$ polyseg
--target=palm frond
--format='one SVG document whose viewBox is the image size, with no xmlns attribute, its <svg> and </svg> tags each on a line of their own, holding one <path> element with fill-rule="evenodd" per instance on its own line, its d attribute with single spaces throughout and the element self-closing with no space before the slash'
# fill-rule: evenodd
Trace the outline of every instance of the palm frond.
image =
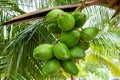
<svg viewBox="0 0 120 80">
<path fill-rule="evenodd" d="M 66 77 L 62 75 L 61 76 L 61 72 L 56 74 L 52 76 L 45 75 L 42 71 L 42 65 L 43 65 L 45 61 L 41 61 L 33 57 L 33 49 L 40 44 L 45 43 L 49 43 L 54 44 L 55 42 L 56 35 L 54 35 L 46 30 L 46 25 L 43 20 L 35 20 L 37 21 L 26 23 L 10 25 L 9 27 L 3 26 L 5 27 L 0 27 L 0 62 L 1 60 L 0 67 L 0 77 L 2 77 L 2 79 L 10 79 L 14 80 L 18 79 L 23 80 L 49 80 L 47 79 L 56 80 L 60 80 L 64 78 Z M 120 31 L 119 24 L 118 25 L 119 17 L 118 15 L 114 20 L 109 20 L 112 15 L 114 11 L 109 9 L 105 7 L 96 6 L 92 6 L 88 8 L 86 8 L 81 12 L 84 12 L 87 16 L 87 21 L 83 27 L 83 28 L 88 27 L 98 27 L 100 31 L 99 30 L 99 34 L 92 42 L 91 40 L 91 45 L 90 50 L 94 51 L 94 54 L 88 52 L 89 56 L 92 60 L 97 61 L 101 64 L 103 64 L 107 66 L 111 72 L 112 74 L 113 72 L 115 76 L 120 76 L 120 71 L 118 65 L 109 60 L 110 59 L 120 59 L 119 55 L 120 45 L 119 46 L 120 41 L 119 32 L 116 31 Z M 13 17 L 25 13 L 23 12 L 27 12 L 55 6 L 73 3 L 82 1 L 80 0 L 31 0 L 13 0 L 15 1 L 7 0 L 3 0 L 5 1 L 0 1 L 0 5 L 1 9 L 0 14 L 0 23 L 2 23 L 9 19 Z M 95 66 L 98 67 L 102 67 L 100 66 Z"/>
<path fill-rule="evenodd" d="M 47 31 L 44 22 L 41 20 L 37 20 L 37 23 L 31 22 L 33 23 L 18 24 L 20 25 L 14 24 L 16 25 L 11 25 L 10 27 L 6 27 L 6 26 L 0 28 L 1 31 L 1 35 L 4 35 L 8 36 L 5 38 L 2 36 L 1 37 L 0 39 L 3 39 L 0 41 L 7 41 L 5 42 L 4 43 L 4 49 L 0 48 L 2 54 L 0 55 L 2 63 L 0 63 L 1 67 L 0 66 L 0 71 L 2 75 L 3 76 L 1 76 L 3 80 L 6 79 L 14 79 L 12 80 L 20 79 L 20 80 L 24 79 L 28 80 L 32 79 L 39 80 L 44 80 L 50 78 L 53 80 L 53 79 L 57 79 L 57 80 L 61 78 L 62 77 L 63 79 L 63 76 L 60 76 L 60 73 L 54 75 L 54 77 L 50 77 L 50 76 L 44 74 L 41 69 L 42 69 L 42 65 L 44 64 L 44 61 L 36 60 L 38 59 L 33 58 L 33 49 L 40 44 L 45 43 L 51 43 L 55 42 L 55 36 Z M 40 9 L 46 7 L 48 7 L 48 5 L 43 5 L 47 3 L 47 1 L 36 1 L 32 0 L 28 2 L 29 1 L 24 1 L 20 0 L 18 1 L 9 2 L 11 3 L 10 5 L 7 5 L 12 7 L 11 8 L 11 10 L 10 10 L 9 9 L 5 11 L 5 9 L 1 9 L 2 11 L 1 22 L 11 18 L 13 16 L 19 15 L 19 13 L 13 12 L 11 11 L 12 10 L 15 11 L 15 6 L 10 6 L 12 5 L 11 4 L 17 4 L 21 8 L 20 4 L 21 5 L 22 5 L 26 7 L 21 9 L 25 9 L 31 10 L 29 7 L 32 7 L 32 10 L 38 9 L 38 8 Z M 27 4 L 27 5 L 22 4 L 24 3 Z M 6 18 L 5 20 L 6 16 L 8 16 L 7 19 Z M 6 0 L 6 4 L 7 4 L 7 0 Z M 38 5 L 36 6 L 36 2 Z M 10 14 L 6 14 L 6 12 L 8 13 Z M 5 29 L 4 30 L 4 31 L 1 30 Z M 35 5 L 36 7 L 35 9 Z M 3 64 L 3 68 L 2 66 Z M 51 6 L 51 3 L 50 4 Z M 16 14 L 13 14 L 14 13 Z M 34 25 L 31 25 L 32 24 Z M 6 33 L 8 34 L 5 34 Z"/>
<path fill-rule="evenodd" d="M 28 60 L 25 61 L 29 60 L 26 58 L 28 56 L 28 52 L 30 54 L 31 53 L 32 53 L 31 49 L 28 48 L 30 47 L 31 48 L 32 46 L 32 50 L 34 46 L 35 47 L 32 43 L 29 47 L 26 48 L 29 49 L 27 52 L 27 49 L 25 54 L 24 52 L 26 43 L 27 42 L 22 41 L 25 39 L 26 41 L 27 38 L 25 37 L 30 36 L 31 37 L 29 34 L 31 30 L 32 32 L 32 29 L 36 28 L 32 26 L 32 28 L 27 29 L 27 32 L 26 30 L 19 34 L 17 34 L 19 35 L 14 38 L 16 39 L 10 40 L 10 41 L 6 48 L 5 48 L 3 53 L 7 55 L 8 56 L 7 65 L 6 74 L 5 72 L 6 75 L 4 76 L 8 77 L 8 80 L 11 75 L 12 77 L 11 73 L 18 73 L 18 71 L 21 60 L 26 60 L 21 58 L 25 58 L 24 57 Z M 10 52 L 9 53 L 8 55 L 6 51 Z M 26 56 L 23 56 L 23 52 L 24 54 Z M 25 72 L 31 71 L 29 70 Z M 29 50 L 31 51 L 30 53 Z M 36 44 L 35 42 L 34 44 Z M 12 52 L 11 50 L 12 48 Z M 33 65 L 35 65 L 34 63 Z M 27 67 L 26 69 L 28 69 Z M 13 64 L 15 65 L 12 65 Z"/>
<path fill-rule="evenodd" d="M 116 19 L 110 20 L 109 20 L 112 15 L 114 11 L 109 9 L 109 8 L 104 7 L 100 6 L 90 6 L 92 7 L 85 8 L 82 12 L 86 14 L 87 16 L 87 21 L 83 27 L 83 28 L 88 27 L 95 27 L 99 28 L 99 33 L 93 41 L 91 41 L 91 46 L 92 50 L 98 51 L 99 52 L 103 52 L 99 54 L 102 54 L 108 56 L 110 55 L 114 57 L 117 56 L 115 57 L 119 57 L 119 49 L 120 37 L 118 35 L 119 29 L 120 31 L 119 24 L 117 23 L 119 20 L 117 18 L 118 16 L 116 18 Z"/>
<path fill-rule="evenodd" d="M 97 54 L 95 54 L 91 53 L 88 57 L 89 60 L 93 62 L 96 62 L 102 65 L 105 65 L 107 68 L 108 66 L 108 68 L 114 76 L 119 77 L 120 77 L 120 70 L 119 66 L 106 58 Z"/>
<path fill-rule="evenodd" d="M 4 9 L 4 10 L 8 10 L 6 9 L 11 10 L 17 12 L 21 14 L 22 14 L 26 13 L 21 9 L 19 7 L 16 1 L 6 0 L 2 1 L 0 1 L 0 7 Z"/>
<path fill-rule="evenodd" d="M 107 57 L 112 59 L 113 58 L 117 58 L 118 60 L 119 56 L 119 52 L 120 48 L 119 42 L 120 44 L 120 38 L 114 33 L 108 32 L 106 32 L 104 33 L 100 34 L 102 35 L 98 35 L 98 38 L 94 39 L 92 43 L 91 42 L 91 46 L 92 50 L 96 50 L 94 51 L 98 52 L 98 55 L 100 52 L 100 55 L 103 55 Z"/>
</svg>

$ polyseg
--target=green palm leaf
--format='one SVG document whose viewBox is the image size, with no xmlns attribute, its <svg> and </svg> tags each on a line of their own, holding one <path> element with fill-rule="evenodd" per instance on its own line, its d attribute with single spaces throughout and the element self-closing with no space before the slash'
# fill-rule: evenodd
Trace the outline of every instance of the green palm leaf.
<svg viewBox="0 0 120 80">
<path fill-rule="evenodd" d="M 120 68 L 117 66 L 118 65 L 114 63 L 106 58 L 96 54 L 91 53 L 88 57 L 89 60 L 96 63 L 100 63 L 102 65 L 106 65 L 114 76 L 119 77 L 120 77 Z"/>
<path fill-rule="evenodd" d="M 35 21 L 12 25 L 0 27 L 0 77 L 3 79 L 8 79 L 17 80 L 15 79 L 24 80 L 34 80 L 32 79 L 39 80 L 49 80 L 47 79 L 56 80 L 60 80 L 65 78 L 60 72 L 56 74 L 51 76 L 45 75 L 42 71 L 42 65 L 43 65 L 45 61 L 41 61 L 33 57 L 33 49 L 40 44 L 47 43 L 55 44 L 57 35 L 55 35 L 47 31 L 45 21 L 42 19 L 40 19 Z M 87 21 L 83 27 L 83 28 L 88 27 L 98 27 L 100 31 L 99 32 L 98 36 L 92 41 L 89 50 L 85 53 L 90 57 L 86 57 L 86 59 L 88 58 L 93 59 L 90 61 L 97 61 L 97 63 L 99 63 L 103 65 L 106 65 L 109 69 L 115 76 L 119 77 L 120 75 L 119 65 L 112 62 L 111 59 L 115 59 L 120 60 L 119 52 L 120 48 L 120 38 L 119 34 L 120 30 L 118 22 L 119 20 L 119 16 L 118 16 L 112 20 L 109 20 L 112 15 L 114 11 L 111 10 L 105 7 L 96 6 L 92 6 L 82 10 L 82 12 L 86 14 L 87 16 Z M 8 0 L 2 0 L 4 1 L 0 1 L 0 11 L 0 23 L 7 21 L 15 16 L 17 16 L 26 12 L 28 12 L 45 8 L 61 5 L 79 2 L 82 0 L 35 0 L 37 1 L 31 0 L 12 0 L 14 1 Z"/>
</svg>

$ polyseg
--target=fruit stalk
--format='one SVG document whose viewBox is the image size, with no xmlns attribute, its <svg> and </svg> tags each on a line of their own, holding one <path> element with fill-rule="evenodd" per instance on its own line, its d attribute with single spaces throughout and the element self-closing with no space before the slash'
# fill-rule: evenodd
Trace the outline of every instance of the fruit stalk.
<svg viewBox="0 0 120 80">
<path fill-rule="evenodd" d="M 76 80 L 76 77 L 72 75 L 71 76 L 71 80 Z"/>
</svg>

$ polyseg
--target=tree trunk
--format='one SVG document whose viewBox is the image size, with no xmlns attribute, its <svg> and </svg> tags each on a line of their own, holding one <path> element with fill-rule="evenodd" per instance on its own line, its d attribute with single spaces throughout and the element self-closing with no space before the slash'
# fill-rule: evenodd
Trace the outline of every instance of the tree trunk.
<svg viewBox="0 0 120 80">
<path fill-rule="evenodd" d="M 71 75 L 71 80 L 76 80 L 75 76 Z"/>
</svg>

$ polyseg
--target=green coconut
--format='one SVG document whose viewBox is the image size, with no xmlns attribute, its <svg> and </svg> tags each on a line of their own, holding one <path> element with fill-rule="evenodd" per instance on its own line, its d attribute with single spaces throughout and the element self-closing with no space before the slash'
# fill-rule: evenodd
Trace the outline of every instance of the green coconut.
<svg viewBox="0 0 120 80">
<path fill-rule="evenodd" d="M 47 60 L 52 58 L 54 54 L 53 53 L 53 45 L 49 44 L 42 44 L 38 46 L 34 49 L 33 54 L 34 57 L 39 59 L 42 60 Z"/>
<path fill-rule="evenodd" d="M 64 43 L 70 48 L 75 46 L 78 42 L 80 38 L 80 32 L 77 30 L 72 30 L 70 31 L 61 33 L 60 41 Z"/>
<path fill-rule="evenodd" d="M 77 75 L 78 73 L 78 69 L 74 62 L 71 60 L 66 60 L 62 61 L 61 65 L 64 71 L 72 75 Z"/>
<path fill-rule="evenodd" d="M 50 60 L 49 60 L 44 64 L 42 69 L 44 73 L 49 75 L 54 74 L 60 71 L 61 66 L 58 60 L 56 59 L 52 59 Z"/>
<path fill-rule="evenodd" d="M 99 29 L 98 31 L 98 28 L 94 27 L 88 27 L 84 29 L 81 31 L 81 39 L 86 42 L 87 42 L 94 39 L 98 33 Z"/>
<path fill-rule="evenodd" d="M 47 28 L 48 31 L 55 34 L 60 34 L 62 31 L 58 26 L 56 23 L 52 23 L 48 25 Z"/>
<path fill-rule="evenodd" d="M 75 21 L 75 27 L 81 27 L 85 24 L 86 20 L 86 15 L 83 13 L 78 11 L 74 11 L 73 13 L 72 11 L 72 16 L 74 17 Z"/>
<path fill-rule="evenodd" d="M 78 46 L 76 46 L 70 49 L 70 58 L 73 59 L 82 59 L 84 57 L 84 53 L 85 54 L 83 49 Z"/>
<path fill-rule="evenodd" d="M 73 29 L 75 24 L 75 20 L 73 16 L 69 13 L 65 12 L 63 12 L 58 18 L 57 20 L 58 26 L 62 31 L 69 31 Z"/>
<path fill-rule="evenodd" d="M 62 14 L 64 11 L 60 9 L 54 9 L 50 11 L 45 17 L 48 23 L 56 23 L 57 21 L 58 16 Z"/>
<path fill-rule="evenodd" d="M 70 58 L 70 55 L 68 47 L 63 43 L 62 42 L 58 42 L 54 48 L 54 54 L 57 59 L 61 60 L 65 60 Z"/>
</svg>

